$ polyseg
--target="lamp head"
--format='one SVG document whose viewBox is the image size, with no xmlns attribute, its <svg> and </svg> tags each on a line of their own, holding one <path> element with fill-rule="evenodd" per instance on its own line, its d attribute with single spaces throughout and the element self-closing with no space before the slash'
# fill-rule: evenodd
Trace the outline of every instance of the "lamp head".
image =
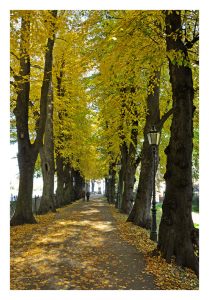
<svg viewBox="0 0 209 300">
<path fill-rule="evenodd" d="M 149 144 L 154 146 L 155 144 L 156 146 L 159 145 L 160 137 L 160 133 L 156 130 L 155 126 L 152 126 L 152 129 L 148 132 L 147 136 L 148 138 Z"/>
</svg>

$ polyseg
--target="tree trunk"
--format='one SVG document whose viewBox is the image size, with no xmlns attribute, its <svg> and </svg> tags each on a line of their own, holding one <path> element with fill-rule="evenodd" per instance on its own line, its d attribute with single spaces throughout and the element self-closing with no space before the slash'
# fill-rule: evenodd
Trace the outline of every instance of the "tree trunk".
<svg viewBox="0 0 209 300">
<path fill-rule="evenodd" d="M 124 141 L 121 146 L 120 150 L 121 154 L 121 168 L 119 172 L 118 190 L 118 197 L 117 202 L 116 204 L 117 208 L 121 210 L 122 204 L 122 202 L 123 198 L 122 198 L 124 190 L 124 182 L 125 174 L 127 163 L 127 159 L 128 151 L 127 146 L 125 141 Z"/>
<path fill-rule="evenodd" d="M 109 191 L 108 190 L 109 188 L 108 179 L 109 178 L 105 177 L 105 196 L 107 199 L 108 201 L 108 197 Z"/>
<path fill-rule="evenodd" d="M 75 200 L 81 199 L 83 196 L 83 192 L 85 189 L 85 181 L 83 177 L 81 175 L 79 170 L 73 170 L 74 184 L 75 182 L 74 187 L 74 194 Z"/>
<path fill-rule="evenodd" d="M 47 115 L 45 130 L 44 140 L 44 144 L 40 149 L 41 165 L 42 169 L 43 181 L 43 191 L 40 204 L 38 211 L 38 214 L 44 214 L 51 210 L 51 211 L 55 212 L 56 211 L 54 201 L 54 153 L 53 130 L 53 94 L 52 87 L 49 92 L 48 100 Z"/>
<path fill-rule="evenodd" d="M 31 224 L 36 223 L 35 219 L 32 212 L 32 201 L 33 181 L 33 177 L 35 165 L 36 157 L 30 150 L 25 148 L 30 148 L 30 145 L 23 145 L 19 143 L 18 146 L 18 160 L 20 176 L 19 179 L 19 187 L 16 207 L 15 212 L 12 218 L 10 223 L 12 226 L 19 225 L 26 223 Z"/>
<path fill-rule="evenodd" d="M 69 163 L 65 165 L 64 174 L 65 175 L 64 178 L 65 185 L 64 188 L 64 204 L 70 204 L 74 199 L 73 184 L 72 169 L 70 163 Z"/>
<path fill-rule="evenodd" d="M 153 179 L 152 173 L 153 159 L 151 148 L 148 141 L 147 134 L 153 125 L 157 125 L 160 121 L 159 100 L 159 85 L 155 84 L 153 93 L 150 93 L 147 98 L 147 108 L 148 112 L 146 117 L 146 121 L 144 131 L 144 140 L 141 155 L 141 168 L 138 187 L 134 205 L 132 210 L 129 216 L 127 221 L 131 221 L 135 224 L 145 228 L 149 229 L 151 224 L 150 212 L 151 204 L 152 193 Z M 152 80 L 150 80 L 150 85 L 153 86 L 153 82 L 159 81 L 160 75 L 160 71 L 154 73 Z"/>
<path fill-rule="evenodd" d="M 136 159 L 137 147 L 138 127 L 138 119 L 137 110 L 135 113 L 136 120 L 131 123 L 133 127 L 131 131 L 131 142 L 129 146 L 128 153 L 126 153 L 126 168 L 124 176 L 124 188 L 123 192 L 122 199 L 121 211 L 125 213 L 129 214 L 133 204 L 134 199 L 133 198 L 133 191 L 135 180 L 135 175 L 137 166 Z"/>
<path fill-rule="evenodd" d="M 61 207 L 62 204 L 64 200 L 64 181 L 65 183 L 64 174 L 64 159 L 58 154 L 56 158 L 56 162 L 57 176 L 57 181 L 56 198 L 56 206 L 57 208 Z"/>
<path fill-rule="evenodd" d="M 133 164 L 130 158 L 131 157 L 128 157 L 127 166 L 127 168 L 125 172 L 124 181 L 124 188 L 123 192 L 122 199 L 121 211 L 124 213 L 129 213 L 131 209 L 131 206 L 134 200 L 133 197 L 133 191 L 135 180 L 135 176 L 136 168 Z"/>
<path fill-rule="evenodd" d="M 192 212 L 192 148 L 193 126 L 193 100 L 194 94 L 191 68 L 189 67 L 187 50 L 181 39 L 182 28 L 180 11 L 166 12 L 166 35 L 167 51 L 181 51 L 183 62 L 180 66 L 173 61 L 169 60 L 170 78 L 172 86 L 173 98 L 173 118 L 171 126 L 171 135 L 169 144 L 165 152 L 167 156 L 167 161 L 166 172 L 164 176 L 166 184 L 165 198 L 163 204 L 163 212 L 159 230 L 159 237 L 158 248 L 165 259 L 170 262 L 172 257 L 175 256 L 177 264 L 183 266 L 192 268 L 198 275 L 198 260 L 194 253 L 194 249 L 192 240 L 193 224 L 191 212 Z"/>
<path fill-rule="evenodd" d="M 108 182 L 109 186 L 109 193 L 108 202 L 110 203 L 114 203 L 115 201 L 115 178 L 116 172 L 111 166 L 110 171 L 110 177 L 108 181 L 109 183 Z"/>
<path fill-rule="evenodd" d="M 145 228 L 149 229 L 151 224 L 150 211 L 151 206 L 152 188 L 152 181 L 153 183 L 152 174 L 152 160 L 153 160 L 151 151 L 150 146 L 148 142 L 146 137 L 146 141 L 144 140 L 142 153 L 141 164 L 141 168 L 138 187 L 134 205 L 132 210 L 127 220 L 132 222 L 135 224 Z"/>
<path fill-rule="evenodd" d="M 115 207 L 119 209 L 121 209 L 122 199 L 124 183 L 125 168 L 125 164 L 123 163 L 122 162 L 122 158 L 121 160 L 121 167 L 119 171 L 118 187 L 117 190 L 117 199 Z"/>
</svg>

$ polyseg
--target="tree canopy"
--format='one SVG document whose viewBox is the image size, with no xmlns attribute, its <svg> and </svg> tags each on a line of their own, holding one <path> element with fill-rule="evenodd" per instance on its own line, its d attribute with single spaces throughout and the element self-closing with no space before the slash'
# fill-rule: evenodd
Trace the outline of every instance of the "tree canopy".
<svg viewBox="0 0 209 300">
<path fill-rule="evenodd" d="M 74 167 L 80 169 L 82 174 L 87 178 L 99 178 L 108 173 L 107 164 L 119 160 L 120 154 L 120 145 L 124 142 L 131 143 L 131 130 L 135 120 L 139 120 L 137 125 L 138 135 L 137 149 L 139 153 L 143 139 L 143 132 L 147 111 L 146 99 L 148 94 L 152 93 L 155 81 L 160 85 L 160 111 L 161 117 L 171 106 L 171 88 L 170 84 L 167 57 L 181 62 L 181 53 L 167 52 L 164 33 L 165 19 L 162 11 L 128 11 L 118 10 L 116 11 L 59 11 L 56 23 L 56 39 L 55 43 L 52 76 L 54 91 L 54 126 L 55 152 L 59 151 L 66 159 L 70 160 Z M 40 112 L 39 101 L 43 76 L 44 60 L 44 53 L 46 46 L 46 40 L 50 33 L 50 20 L 51 16 L 49 11 L 12 11 L 11 16 L 11 116 L 11 129 L 15 127 L 13 115 L 17 86 L 14 79 L 18 77 L 19 72 L 20 46 L 19 42 L 21 17 L 22 13 L 30 19 L 30 35 L 29 52 L 31 64 L 30 79 L 29 125 L 30 139 L 32 143 L 36 136 L 36 127 Z M 194 30 L 198 31 L 197 12 L 185 10 L 182 14 L 184 25 L 184 39 L 188 44 Z M 196 43 L 189 53 L 191 59 L 194 76 L 196 106 L 198 106 L 198 49 Z M 160 168 L 162 175 L 165 170 L 165 159 L 164 150 L 169 138 L 169 121 L 164 125 L 160 148 L 161 156 Z M 198 157 L 198 128 L 195 132 L 193 161 L 196 178 L 198 173 L 197 163 Z M 161 69 L 160 79 L 154 78 L 154 71 Z M 195 121 L 198 126 L 198 115 L 196 110 Z M 11 134 L 14 137 L 15 128 Z M 27 76 L 21 80 L 28 80 Z"/>
</svg>

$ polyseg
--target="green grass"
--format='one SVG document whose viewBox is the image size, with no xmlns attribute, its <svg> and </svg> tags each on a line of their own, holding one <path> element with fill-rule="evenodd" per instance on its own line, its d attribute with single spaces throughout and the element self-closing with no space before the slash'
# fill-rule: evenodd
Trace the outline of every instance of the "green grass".
<svg viewBox="0 0 209 300">
<path fill-rule="evenodd" d="M 198 213 L 199 213 L 199 205 L 196 204 L 192 204 L 192 211 Z"/>
</svg>

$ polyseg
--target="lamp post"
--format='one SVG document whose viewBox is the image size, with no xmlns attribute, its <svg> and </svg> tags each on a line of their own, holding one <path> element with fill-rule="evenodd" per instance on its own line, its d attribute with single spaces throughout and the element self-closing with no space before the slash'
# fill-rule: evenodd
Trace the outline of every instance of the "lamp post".
<svg viewBox="0 0 209 300">
<path fill-rule="evenodd" d="M 156 198 L 155 183 L 156 165 L 156 161 L 157 147 L 159 144 L 160 138 L 160 134 L 156 129 L 154 125 L 151 130 L 147 133 L 149 144 L 150 144 L 152 148 L 153 160 L 153 188 L 152 207 L 152 217 L 151 228 L 150 239 L 156 242 L 157 242 L 157 232 L 156 213 Z"/>
</svg>

